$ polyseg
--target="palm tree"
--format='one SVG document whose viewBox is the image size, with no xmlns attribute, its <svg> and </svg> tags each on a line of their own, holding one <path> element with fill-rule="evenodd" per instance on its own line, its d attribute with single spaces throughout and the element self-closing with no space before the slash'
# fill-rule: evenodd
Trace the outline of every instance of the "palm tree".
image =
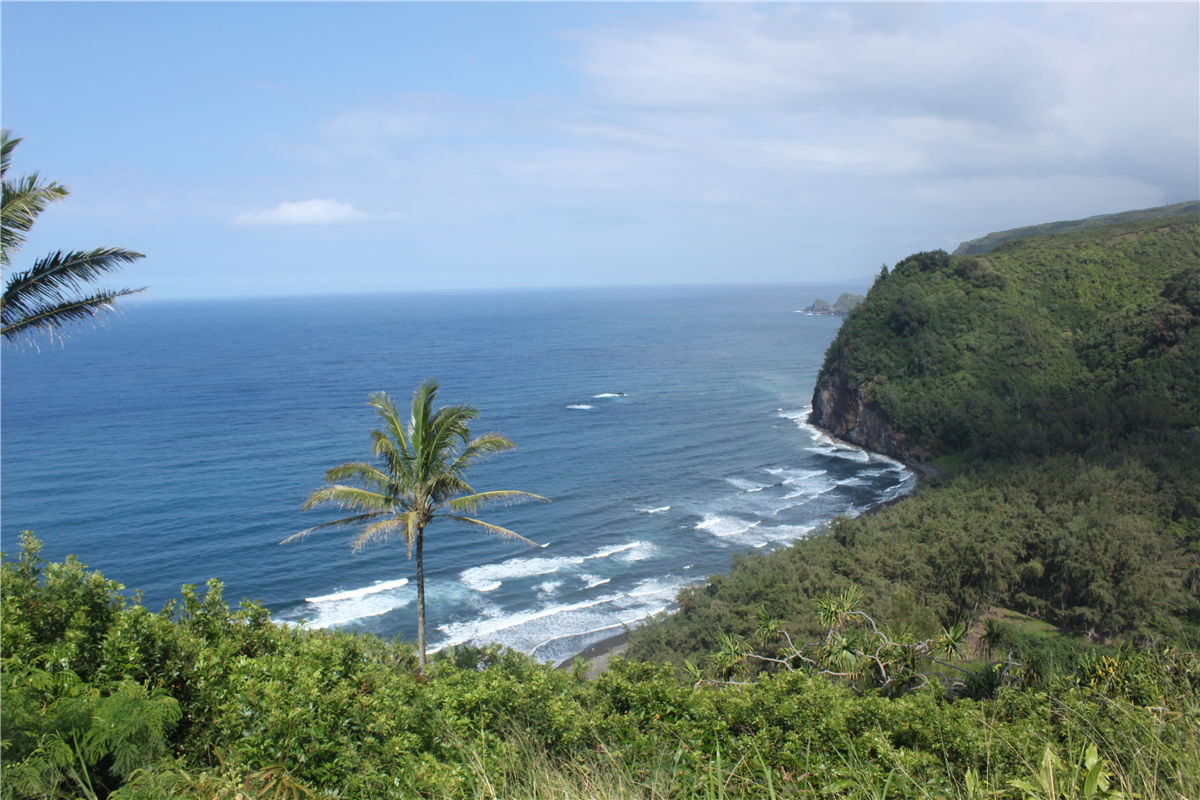
<svg viewBox="0 0 1200 800">
<path fill-rule="evenodd" d="M 355 461 L 329 469 L 325 477 L 327 485 L 312 492 L 302 507 L 304 511 L 326 503 L 357 512 L 351 516 L 311 527 L 280 542 L 286 543 L 330 527 L 362 526 L 350 545 L 355 553 L 368 544 L 403 536 L 410 559 L 416 552 L 417 602 L 417 641 L 419 672 L 424 674 L 426 657 L 423 545 L 425 527 L 436 518 L 443 518 L 483 528 L 487 532 L 534 544 L 511 530 L 470 517 L 482 506 L 528 499 L 550 502 L 540 495 L 510 490 L 477 492 L 464 480 L 467 468 L 488 455 L 512 449 L 515 444 L 500 434 L 486 433 L 471 440 L 467 422 L 479 416 L 476 408 L 465 404 L 432 409 L 439 385 L 429 378 L 415 391 L 406 425 L 393 401 L 383 392 L 371 394 L 369 400 L 384 428 L 372 432 L 373 454 L 381 466 Z"/>
<path fill-rule="evenodd" d="M 140 292 L 145 289 L 93 290 L 87 287 L 102 275 L 141 258 L 143 254 L 119 248 L 99 248 L 88 251 L 57 251 L 35 262 L 29 270 L 10 275 L 0 305 L 0 331 L 8 342 L 41 331 L 53 334 L 66 324 L 78 322 L 114 308 L 116 299 Z M 64 199 L 69 192 L 57 183 L 42 183 L 36 173 L 10 181 L 7 176 L 13 150 L 23 140 L 11 137 L 11 132 L 5 128 L 0 134 L 0 180 L 3 196 L 0 218 L 0 262 L 5 270 L 9 268 L 13 252 L 20 247 L 37 217 L 49 204 Z"/>
</svg>

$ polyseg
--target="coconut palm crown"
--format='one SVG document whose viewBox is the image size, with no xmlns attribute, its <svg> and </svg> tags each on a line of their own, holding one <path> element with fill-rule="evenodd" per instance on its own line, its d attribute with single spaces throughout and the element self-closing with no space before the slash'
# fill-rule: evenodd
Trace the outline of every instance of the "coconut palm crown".
<svg viewBox="0 0 1200 800">
<path fill-rule="evenodd" d="M 409 557 L 416 556 L 419 671 L 425 672 L 426 655 L 423 539 L 426 526 L 438 517 L 482 528 L 486 532 L 532 544 L 530 540 L 508 529 L 473 517 L 482 506 L 529 500 L 548 502 L 547 498 L 526 492 L 511 490 L 476 492 L 466 480 L 467 468 L 489 455 L 514 448 L 510 439 L 493 432 L 471 438 L 467 423 L 479 416 L 476 408 L 465 404 L 432 409 L 439 388 L 436 380 L 428 379 L 415 391 L 407 422 L 389 396 L 382 392 L 371 394 L 369 400 L 383 427 L 372 432 L 373 452 L 379 465 L 354 461 L 330 469 L 325 476 L 326 486 L 311 492 L 302 510 L 330 504 L 354 512 L 351 516 L 313 526 L 282 541 L 288 543 L 320 530 L 338 527 L 356 527 L 361 529 L 350 545 L 355 553 L 369 544 L 403 538 Z"/>
<path fill-rule="evenodd" d="M 56 335 L 64 325 L 80 322 L 115 308 L 117 299 L 140 292 L 145 289 L 95 289 L 89 286 L 102 276 L 145 256 L 141 253 L 114 247 L 104 247 L 86 251 L 57 251 L 38 260 L 28 269 L 8 276 L 0 303 L 0 331 L 6 341 L 15 341 L 39 332 Z M 50 204 L 64 199 L 69 192 L 58 183 L 43 183 L 36 173 L 11 180 L 7 175 L 13 151 L 21 141 L 6 130 L 0 131 L 0 180 L 3 197 L 0 218 L 0 266 L 8 270 L 14 252 L 20 247 L 39 214 Z"/>
</svg>

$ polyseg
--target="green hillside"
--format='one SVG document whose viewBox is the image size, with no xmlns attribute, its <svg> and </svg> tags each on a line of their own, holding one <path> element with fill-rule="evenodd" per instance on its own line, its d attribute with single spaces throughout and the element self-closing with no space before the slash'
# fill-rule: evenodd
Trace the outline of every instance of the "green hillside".
<svg viewBox="0 0 1200 800">
<path fill-rule="evenodd" d="M 953 255 L 967 255 L 988 253 L 1008 241 L 1039 236 L 1083 231 L 1093 228 L 1139 221 L 1147 219 L 1175 216 L 1195 217 L 1200 216 L 1200 201 L 1189 202 L 1113 214 L 1100 215 L 1078 220 L 1054 222 L 990 233 L 983 237 L 961 243 Z"/>
<path fill-rule="evenodd" d="M 781 552 L 746 555 L 725 575 L 681 593 L 678 611 L 631 632 L 631 655 L 670 662 L 683 672 L 686 662 L 705 663 L 731 639 L 755 643 L 763 616 L 777 620 L 793 642 L 809 640 L 827 630 L 820 598 L 854 588 L 862 594 L 859 608 L 883 624 L 924 637 L 960 624 L 978 633 L 991 608 L 1029 615 L 1059 630 L 1059 639 L 1009 637 L 1018 658 L 1064 674 L 1099 648 L 1173 641 L 1193 649 L 1200 635 L 1200 222 L 1170 216 L 1010 242 L 983 256 L 951 256 L 941 251 L 916 254 L 881 272 L 865 301 L 849 315 L 827 353 L 814 398 L 814 422 L 873 449 L 893 452 L 935 474 L 902 502 L 856 519 L 844 519 Z M 770 671 L 792 644 L 759 637 L 752 669 Z"/>
<path fill-rule="evenodd" d="M 949 256 L 941 251 L 910 256 L 877 280 L 865 302 L 846 321 L 827 354 L 822 379 L 841 366 L 865 398 L 877 405 L 916 458 L 970 451 L 973 455 L 1081 453 L 1145 441 L 1194 453 L 1200 426 L 1200 220 L 1180 217 L 1125 223 L 1081 232 L 1013 241 L 984 256 Z"/>
</svg>

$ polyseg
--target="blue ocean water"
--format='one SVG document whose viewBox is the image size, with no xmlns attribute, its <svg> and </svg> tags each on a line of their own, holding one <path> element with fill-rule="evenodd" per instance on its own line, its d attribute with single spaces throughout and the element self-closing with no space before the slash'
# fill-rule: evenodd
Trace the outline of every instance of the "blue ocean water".
<svg viewBox="0 0 1200 800">
<path fill-rule="evenodd" d="M 415 636 L 414 569 L 399 541 L 352 555 L 345 530 L 279 545 L 290 534 L 337 516 L 336 510 L 300 512 L 301 503 L 332 465 L 368 458 L 374 415 L 365 402 L 372 391 L 387 390 L 403 408 L 422 379 L 437 377 L 443 403 L 471 403 L 480 409 L 475 431 L 498 430 L 518 444 L 471 473 L 476 489 L 526 489 L 554 502 L 494 509 L 484 517 L 538 542 L 536 548 L 438 522 L 428 530 L 425 552 L 431 646 L 494 641 L 555 661 L 669 606 L 680 587 L 728 569 L 734 552 L 789 543 L 839 514 L 851 514 L 910 489 L 914 478 L 899 464 L 831 441 L 804 424 L 817 370 L 841 320 L 794 313 L 829 289 L 792 286 L 431 293 L 324 298 L 143 303 L 104 325 L 38 351 L 5 349 L 2 368 L 2 534 L 10 555 L 20 529 L 34 530 L 51 560 L 71 554 L 142 595 L 152 609 L 177 596 L 181 585 L 219 577 L 230 600 L 261 599 L 279 620 L 355 627 L 387 635 Z"/>
</svg>

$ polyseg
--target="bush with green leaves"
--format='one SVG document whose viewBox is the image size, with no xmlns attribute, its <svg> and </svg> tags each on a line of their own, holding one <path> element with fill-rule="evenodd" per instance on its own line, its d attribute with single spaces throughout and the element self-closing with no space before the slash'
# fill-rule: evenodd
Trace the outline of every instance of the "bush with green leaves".
<svg viewBox="0 0 1200 800">
<path fill-rule="evenodd" d="M 993 700 L 950 699 L 939 685 L 891 697 L 865 684 L 853 688 L 807 672 L 764 674 L 723 685 L 679 680 L 671 666 L 619 659 L 595 681 L 498 648 L 455 648 L 436 654 L 420 679 L 412 646 L 371 636 L 277 626 L 254 604 L 230 610 L 214 582 L 203 596 L 186 587 L 182 601 L 156 614 L 123 598 L 117 585 L 75 563 L 44 564 L 31 537 L 22 553 L 1 567 L 4 649 L 0 663 L 5 798 L 298 797 L 302 796 L 471 798 L 496 796 L 557 797 L 735 798 L 844 796 L 961 797 L 969 769 L 995 797 L 1018 797 L 1009 779 L 1034 779 L 1045 747 L 1071 754 L 1091 742 L 1121 780 L 1153 789 L 1173 781 L 1194 789 L 1200 765 L 1196 750 L 1196 665 L 1181 652 L 1124 667 L 1122 682 L 1096 682 L 1108 662 L 1090 666 L 1051 686 L 1002 688 Z M 84 601 L 107 612 L 99 620 L 62 611 Z"/>
</svg>

